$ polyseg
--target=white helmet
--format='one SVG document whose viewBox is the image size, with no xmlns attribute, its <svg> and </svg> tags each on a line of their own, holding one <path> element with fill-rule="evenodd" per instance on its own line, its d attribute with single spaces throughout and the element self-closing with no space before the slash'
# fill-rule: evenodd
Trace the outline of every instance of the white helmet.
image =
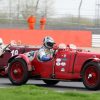
<svg viewBox="0 0 100 100">
<path fill-rule="evenodd" d="M 3 41 L 1 37 L 0 39 L 0 45 L 4 44 L 3 43 Z"/>
<path fill-rule="evenodd" d="M 48 48 L 51 49 L 53 48 L 53 46 L 55 43 L 53 39 L 54 38 L 49 37 L 51 36 L 46 36 L 43 40 L 43 45 Z"/>
</svg>

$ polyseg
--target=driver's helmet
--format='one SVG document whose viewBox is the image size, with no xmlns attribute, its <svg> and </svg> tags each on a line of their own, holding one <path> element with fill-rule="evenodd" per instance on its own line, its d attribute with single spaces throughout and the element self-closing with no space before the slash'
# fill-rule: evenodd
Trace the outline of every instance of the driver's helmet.
<svg viewBox="0 0 100 100">
<path fill-rule="evenodd" d="M 0 40 L 0 45 L 3 45 L 3 41 L 1 37 Z"/>
<path fill-rule="evenodd" d="M 52 49 L 55 43 L 52 37 L 48 36 L 46 36 L 43 40 L 43 45 L 47 48 Z"/>
</svg>

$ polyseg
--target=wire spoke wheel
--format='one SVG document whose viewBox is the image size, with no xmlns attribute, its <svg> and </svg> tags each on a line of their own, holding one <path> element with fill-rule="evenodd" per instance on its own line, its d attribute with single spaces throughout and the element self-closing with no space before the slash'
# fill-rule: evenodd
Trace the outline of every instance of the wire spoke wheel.
<svg viewBox="0 0 100 100">
<path fill-rule="evenodd" d="M 24 75 L 23 76 L 24 71 L 23 66 L 21 63 L 22 62 L 15 62 L 12 64 L 11 71 L 11 75 L 13 79 L 14 80 L 18 81 L 22 80 L 22 79 Z"/>
<path fill-rule="evenodd" d="M 96 62 L 90 62 L 86 64 L 83 70 L 83 76 L 82 74 L 83 82 L 83 83 L 87 89 L 94 90 L 98 90 L 100 87 L 100 63 Z"/>
<path fill-rule="evenodd" d="M 13 60 L 9 65 L 8 72 L 8 76 L 10 80 L 12 83 L 12 84 L 16 85 L 20 85 L 25 84 L 28 80 L 28 69 L 24 60 L 20 58 L 17 58 Z"/>
<path fill-rule="evenodd" d="M 60 81 L 56 80 L 43 80 L 45 84 L 46 83 L 48 85 L 55 85 Z"/>
<path fill-rule="evenodd" d="M 95 85 L 97 83 L 98 79 L 99 75 L 98 77 L 98 72 L 95 68 L 94 66 L 91 66 L 87 68 L 85 72 L 85 75 L 86 83 L 91 86 Z"/>
</svg>

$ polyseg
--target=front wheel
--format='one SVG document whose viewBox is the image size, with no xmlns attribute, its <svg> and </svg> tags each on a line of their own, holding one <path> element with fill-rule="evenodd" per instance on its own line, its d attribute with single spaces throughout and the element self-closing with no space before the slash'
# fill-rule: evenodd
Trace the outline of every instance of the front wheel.
<svg viewBox="0 0 100 100">
<path fill-rule="evenodd" d="M 83 82 L 83 83 L 87 89 L 92 90 L 98 90 L 100 87 L 100 63 L 96 62 L 90 62 L 86 64 L 83 70 L 83 76 L 82 74 Z"/>
<path fill-rule="evenodd" d="M 60 81 L 55 80 L 42 80 L 48 85 L 55 85 Z"/>
<path fill-rule="evenodd" d="M 16 85 L 20 85 L 25 84 L 28 80 L 28 71 L 27 66 L 24 60 L 20 58 L 17 58 L 13 60 L 9 65 L 8 72 L 8 76 L 10 80 L 12 83 L 12 84 Z"/>
</svg>

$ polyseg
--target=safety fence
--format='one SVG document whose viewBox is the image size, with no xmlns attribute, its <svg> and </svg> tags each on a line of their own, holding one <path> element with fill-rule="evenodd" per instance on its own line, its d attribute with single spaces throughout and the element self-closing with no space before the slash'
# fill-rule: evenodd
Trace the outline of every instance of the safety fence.
<svg viewBox="0 0 100 100">
<path fill-rule="evenodd" d="M 93 34 L 92 37 L 92 47 L 100 47 L 100 34 Z"/>
<path fill-rule="evenodd" d="M 19 39 L 22 43 L 26 44 L 35 45 L 41 45 L 44 37 L 47 36 L 52 36 L 50 37 L 54 38 L 55 41 L 57 45 L 61 43 L 65 43 L 66 45 L 69 44 L 74 44 L 79 47 L 91 47 L 91 31 L 87 31 L 81 30 L 83 31 L 67 30 L 23 30 L 19 29 L 21 30 L 17 29 L 0 29 L 0 37 L 3 38 L 5 43 L 8 43 L 12 40 L 19 41 Z"/>
</svg>

